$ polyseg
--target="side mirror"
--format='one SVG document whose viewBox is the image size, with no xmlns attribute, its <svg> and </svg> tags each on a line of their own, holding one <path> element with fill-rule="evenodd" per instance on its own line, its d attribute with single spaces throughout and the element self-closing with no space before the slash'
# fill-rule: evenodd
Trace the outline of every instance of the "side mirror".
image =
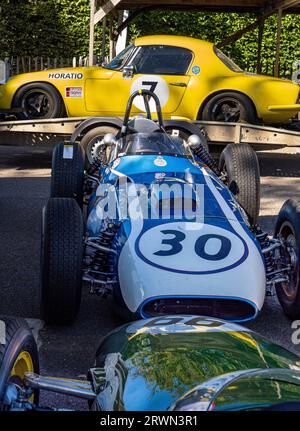
<svg viewBox="0 0 300 431">
<path fill-rule="evenodd" d="M 126 79 L 131 79 L 133 76 L 135 71 L 135 67 L 132 65 L 128 65 L 123 68 L 123 78 Z"/>
<path fill-rule="evenodd" d="M 108 133 L 106 134 L 105 134 L 101 143 L 101 145 L 105 146 L 106 147 L 110 147 L 116 145 L 117 142 L 115 137 L 112 133 Z"/>
<path fill-rule="evenodd" d="M 190 150 L 195 150 L 201 147 L 202 145 L 202 144 L 201 140 L 199 136 L 195 134 L 191 135 L 190 135 L 187 142 L 189 147 L 192 149 Z"/>
</svg>

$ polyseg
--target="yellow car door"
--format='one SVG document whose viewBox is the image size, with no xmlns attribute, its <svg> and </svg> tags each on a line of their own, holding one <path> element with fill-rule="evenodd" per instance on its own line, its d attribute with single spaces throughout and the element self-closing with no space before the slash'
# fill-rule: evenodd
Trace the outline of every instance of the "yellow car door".
<svg viewBox="0 0 300 431">
<path fill-rule="evenodd" d="M 181 102 L 186 90 L 190 77 L 187 73 L 193 58 L 193 53 L 188 49 L 174 46 L 164 45 L 147 45 L 135 47 L 128 61 L 121 68 L 115 69 L 111 68 L 111 64 L 108 64 L 106 70 L 95 70 L 93 75 L 89 77 L 86 82 L 86 105 L 87 111 L 95 113 L 99 115 L 123 115 L 125 110 L 129 95 L 140 89 L 147 89 L 152 91 L 158 96 L 164 114 L 175 114 Z M 144 111 L 144 103 L 142 97 L 135 99 L 133 112 L 139 112 Z M 150 104 L 152 111 L 155 111 L 154 100 Z M 112 63 L 118 66 L 118 62 L 114 60 Z"/>
</svg>

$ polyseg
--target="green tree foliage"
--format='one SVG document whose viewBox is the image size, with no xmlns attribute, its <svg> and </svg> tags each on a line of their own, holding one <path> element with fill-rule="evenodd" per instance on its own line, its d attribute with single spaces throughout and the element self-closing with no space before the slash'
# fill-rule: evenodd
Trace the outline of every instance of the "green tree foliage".
<svg viewBox="0 0 300 431">
<path fill-rule="evenodd" d="M 68 57 L 84 55 L 88 52 L 89 18 L 89 0 L 1 0 L 0 29 L 1 39 L 0 54 L 0 58 L 12 56 L 33 56 Z M 101 25 L 96 30 L 96 49 L 99 49 L 101 37 Z"/>
<path fill-rule="evenodd" d="M 0 58 L 12 56 L 78 57 L 87 55 L 88 49 L 89 25 L 89 0 L 0 0 L 0 29 L 1 35 Z M 187 35 L 211 41 L 216 43 L 255 20 L 255 16 L 248 14 L 240 15 L 236 14 L 189 12 L 166 12 L 155 11 L 138 16 L 130 27 L 129 36 L 130 40 L 139 35 L 156 34 L 168 34 Z M 300 36 L 300 15 L 287 15 L 283 19 L 283 25 L 281 55 L 281 75 L 290 75 L 293 61 L 300 58 L 299 40 Z M 256 65 L 258 29 L 257 28 L 223 50 L 242 67 L 255 72 Z M 263 72 L 272 73 L 274 58 L 276 31 L 276 16 L 272 16 L 266 20 L 263 42 L 262 58 Z M 96 29 L 95 47 L 96 53 L 100 55 L 100 50 L 102 26 L 98 25 Z"/>
</svg>

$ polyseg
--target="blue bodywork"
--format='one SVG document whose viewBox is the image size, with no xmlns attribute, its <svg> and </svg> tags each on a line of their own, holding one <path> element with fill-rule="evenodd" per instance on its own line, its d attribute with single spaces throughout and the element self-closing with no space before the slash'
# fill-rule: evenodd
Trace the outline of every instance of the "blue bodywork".
<svg viewBox="0 0 300 431">
<path fill-rule="evenodd" d="M 247 236 L 261 254 L 261 248 L 255 237 L 249 229 L 247 217 L 232 194 L 219 178 L 199 159 L 180 156 L 150 154 L 124 155 L 120 154 L 118 158 L 112 160 L 105 166 L 100 169 L 99 174 L 101 185 L 115 186 L 118 191 L 118 183 L 120 176 L 127 177 L 130 182 L 146 186 L 149 191 L 154 184 L 186 184 L 203 186 L 204 212 L 204 218 L 203 223 L 221 228 L 238 236 L 244 245 L 244 252 L 238 261 L 228 267 L 205 272 L 203 270 L 188 272 L 190 274 L 210 274 L 227 271 L 241 264 L 248 256 L 248 247 L 244 239 L 237 235 L 223 209 L 208 186 L 202 168 L 204 168 L 211 181 L 233 213 L 235 218 L 243 228 Z M 130 312 L 123 297 L 119 282 L 113 285 L 112 295 L 108 295 L 113 308 L 127 318 L 146 318 L 150 315 L 144 310 L 149 300 L 164 299 L 164 295 L 147 298 L 134 313 Z M 132 227 L 132 222 L 131 218 L 121 219 L 117 215 L 113 222 L 119 226 L 111 247 L 118 253 L 114 255 L 113 264 L 116 274 L 118 274 L 118 259 L 123 248 L 130 235 Z M 87 232 L 90 237 L 97 237 L 105 228 L 105 221 L 99 219 L 97 212 L 97 206 L 100 199 L 96 189 L 89 199 L 87 223 Z M 168 227 L 168 224 L 174 222 L 174 214 L 170 213 L 170 219 L 143 219 L 143 226 L 140 234 L 135 244 L 135 252 L 141 259 L 157 268 L 166 269 L 163 265 L 157 264 L 147 261 L 139 249 L 139 238 L 148 230 L 159 225 Z M 258 311 L 256 304 L 243 298 L 229 297 L 219 299 L 235 299 L 250 305 L 251 311 L 241 318 L 227 319 L 241 322 L 254 318 Z M 196 298 L 187 292 L 186 295 L 174 296 L 174 298 Z M 157 157 L 162 157 L 164 162 L 162 167 L 156 164 Z M 166 270 L 181 273 L 187 273 L 178 269 L 170 269 Z M 208 298 L 199 292 L 198 298 Z M 187 220 L 182 215 L 181 221 Z M 167 296 L 172 299 L 172 294 Z"/>
</svg>

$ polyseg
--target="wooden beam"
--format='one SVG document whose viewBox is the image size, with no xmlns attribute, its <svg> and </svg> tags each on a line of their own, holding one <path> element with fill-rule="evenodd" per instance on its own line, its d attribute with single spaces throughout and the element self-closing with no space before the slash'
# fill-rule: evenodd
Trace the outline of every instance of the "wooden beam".
<svg viewBox="0 0 300 431">
<path fill-rule="evenodd" d="M 95 14 L 93 18 L 94 25 L 95 25 L 111 12 L 122 0 L 108 0 L 104 5 L 100 7 L 100 8 Z"/>
<path fill-rule="evenodd" d="M 278 9 L 277 27 L 276 46 L 275 62 L 274 75 L 277 77 L 279 77 L 280 71 L 280 46 L 281 42 L 282 22 L 282 9 Z"/>
<path fill-rule="evenodd" d="M 90 22 L 89 41 L 89 66 L 92 66 L 94 62 L 94 16 L 96 9 L 96 1 L 94 0 L 90 0 Z"/>
<path fill-rule="evenodd" d="M 261 74 L 262 70 L 261 55 L 262 50 L 263 32 L 264 34 L 265 18 L 260 18 L 259 30 L 258 37 L 258 44 L 257 59 L 257 63 L 256 72 L 259 74 Z"/>
<path fill-rule="evenodd" d="M 107 22 L 107 18 L 105 17 L 103 18 L 102 27 L 102 38 L 101 55 L 101 61 L 104 62 L 105 60 L 105 56 L 106 38 L 106 34 Z"/>
<path fill-rule="evenodd" d="M 300 5 L 300 0 L 278 0 L 271 6 L 267 6 L 263 12 L 261 17 L 265 19 L 273 14 L 279 10 L 279 9 L 284 10 L 288 8 L 292 7 L 296 5 Z M 250 31 L 258 27 L 260 23 L 260 19 L 245 27 L 245 28 L 240 30 L 228 37 L 217 45 L 218 47 L 222 47 L 234 42 L 239 39 L 245 34 Z"/>
<path fill-rule="evenodd" d="M 115 57 L 115 50 L 116 42 L 114 33 L 113 29 L 114 19 L 114 18 L 111 14 L 109 21 L 109 58 L 111 62 L 114 57 Z"/>
</svg>

